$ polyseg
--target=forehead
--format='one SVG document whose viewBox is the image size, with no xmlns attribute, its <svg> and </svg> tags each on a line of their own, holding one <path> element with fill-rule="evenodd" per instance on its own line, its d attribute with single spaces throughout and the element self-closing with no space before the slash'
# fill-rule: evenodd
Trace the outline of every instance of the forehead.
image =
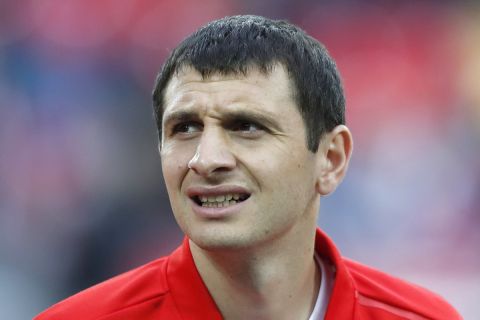
<svg viewBox="0 0 480 320">
<path fill-rule="evenodd" d="M 256 68 L 251 68 L 244 74 L 229 74 L 225 75 L 218 73 L 214 73 L 203 78 L 200 73 L 191 67 L 186 67 L 181 69 L 173 75 L 166 88 L 164 100 L 164 115 L 172 111 L 181 107 L 185 108 L 188 106 L 201 105 L 205 107 L 216 105 L 226 106 L 233 105 L 240 103 L 245 103 L 258 106 L 261 108 L 266 105 L 281 104 L 283 105 L 288 104 L 296 108 L 293 97 L 292 82 L 287 73 L 282 65 L 276 64 L 272 69 L 265 73 Z"/>
</svg>

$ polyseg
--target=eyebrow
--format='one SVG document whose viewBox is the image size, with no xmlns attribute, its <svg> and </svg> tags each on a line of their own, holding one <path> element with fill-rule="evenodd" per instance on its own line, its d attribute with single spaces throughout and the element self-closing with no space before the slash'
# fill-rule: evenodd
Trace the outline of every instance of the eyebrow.
<svg viewBox="0 0 480 320">
<path fill-rule="evenodd" d="M 173 122 L 174 123 L 184 122 L 187 121 L 198 120 L 199 118 L 197 113 L 192 111 L 178 110 L 180 111 L 175 111 L 171 113 L 170 113 L 166 116 L 164 116 L 163 124 L 165 127 L 169 124 Z"/>
<path fill-rule="evenodd" d="M 240 121 L 253 122 L 268 127 L 277 131 L 282 131 L 280 124 L 275 119 L 272 115 L 249 110 L 250 111 L 242 110 L 231 110 L 233 111 L 228 111 L 224 114 L 223 118 L 224 118 L 226 122 Z"/>
<path fill-rule="evenodd" d="M 250 110 L 230 110 L 222 112 L 221 121 L 227 123 L 235 121 L 244 121 L 257 123 L 264 126 L 269 127 L 277 131 L 283 131 L 279 123 L 275 120 L 274 115 L 266 114 Z M 198 121 L 200 118 L 197 112 L 193 111 L 185 110 L 179 110 L 173 112 L 166 115 L 164 119 L 164 127 L 166 127 L 171 123 L 176 123 L 188 121 Z"/>
</svg>

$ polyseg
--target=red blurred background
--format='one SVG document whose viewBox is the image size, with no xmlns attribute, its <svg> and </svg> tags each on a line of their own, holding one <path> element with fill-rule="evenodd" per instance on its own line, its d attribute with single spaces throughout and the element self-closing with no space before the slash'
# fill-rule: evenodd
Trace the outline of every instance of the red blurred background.
<svg viewBox="0 0 480 320">
<path fill-rule="evenodd" d="M 323 1 L 164 0 L 160 1 L 93 0 L 0 1 L 0 284 L 0 319 L 27 319 L 56 301 L 95 283 L 167 253 L 181 241 L 182 235 L 173 219 L 162 179 L 150 98 L 155 76 L 169 51 L 182 39 L 201 25 L 213 19 L 236 14 L 257 14 L 290 20 L 325 44 L 336 61 L 343 77 L 347 98 L 347 119 L 355 140 L 354 156 L 346 179 L 336 193 L 323 200 L 319 223 L 337 242 L 343 254 L 428 287 L 440 293 L 455 305 L 467 320 L 480 316 L 480 232 L 480 4 L 464 1 L 337 1 L 333 4 Z"/>
</svg>

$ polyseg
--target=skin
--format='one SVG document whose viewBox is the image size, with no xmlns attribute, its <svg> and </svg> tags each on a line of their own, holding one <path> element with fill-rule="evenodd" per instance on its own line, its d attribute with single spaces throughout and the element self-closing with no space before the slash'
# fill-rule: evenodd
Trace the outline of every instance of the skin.
<svg viewBox="0 0 480 320">
<path fill-rule="evenodd" d="M 176 220 L 190 240 L 193 257 L 200 274 L 225 319 L 307 319 L 313 309 L 321 278 L 313 258 L 316 221 L 321 196 L 332 192 L 344 176 L 352 149 L 351 134 L 345 126 L 339 126 L 323 137 L 317 154 L 307 150 L 305 127 L 292 95 L 291 82 L 283 66 L 277 65 L 267 76 L 254 68 L 245 75 L 212 75 L 205 79 L 195 70 L 186 68 L 172 78 L 167 86 L 160 151 L 165 182 Z M 241 190 L 249 195 L 249 199 L 225 209 L 204 210 L 191 199 L 192 190 L 212 190 Z"/>
</svg>

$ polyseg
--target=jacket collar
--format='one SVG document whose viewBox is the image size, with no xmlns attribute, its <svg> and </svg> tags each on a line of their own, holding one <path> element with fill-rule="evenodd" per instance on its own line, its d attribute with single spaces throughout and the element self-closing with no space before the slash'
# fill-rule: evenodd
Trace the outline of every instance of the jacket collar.
<svg viewBox="0 0 480 320">
<path fill-rule="evenodd" d="M 329 263 L 333 264 L 335 272 L 335 281 L 329 302 L 325 317 L 326 320 L 353 319 L 356 297 L 356 291 L 353 280 L 338 250 L 333 242 L 324 232 L 317 228 L 315 244 L 315 250 L 320 257 Z"/>
<path fill-rule="evenodd" d="M 203 319 L 221 320 L 222 317 L 214 301 L 208 291 L 196 268 L 190 249 L 189 240 L 185 237 L 182 245 L 178 248 L 170 255 L 167 270 L 167 282 L 175 304 L 182 319 L 188 320 L 199 319 L 200 315 Z"/>
<path fill-rule="evenodd" d="M 177 248 L 170 256 L 167 268 L 167 279 L 169 288 L 176 306 L 183 319 L 197 319 L 201 315 L 204 319 L 220 320 L 222 317 L 214 301 L 210 295 L 197 270 L 190 250 L 189 239 L 185 238 L 181 247 Z M 351 319 L 353 318 L 356 297 L 356 291 L 351 277 L 338 250 L 333 242 L 324 232 L 317 228 L 315 243 L 315 250 L 320 257 L 326 261 L 333 264 L 335 271 L 335 281 L 325 318 L 326 320 Z"/>
</svg>

